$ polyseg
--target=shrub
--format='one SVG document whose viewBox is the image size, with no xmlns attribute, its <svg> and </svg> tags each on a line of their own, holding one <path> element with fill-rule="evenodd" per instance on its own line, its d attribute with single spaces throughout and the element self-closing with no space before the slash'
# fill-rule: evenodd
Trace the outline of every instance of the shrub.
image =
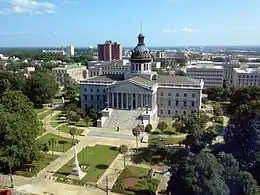
<svg viewBox="0 0 260 195">
<path fill-rule="evenodd" d="M 147 133 L 151 132 L 152 128 L 152 126 L 153 125 L 150 124 L 146 125 L 145 130 L 145 132 L 149 132 Z"/>
<path fill-rule="evenodd" d="M 157 127 L 159 129 L 162 131 L 166 129 L 168 126 L 166 122 L 163 121 L 159 122 L 159 123 Z"/>
<path fill-rule="evenodd" d="M 222 116 L 215 116 L 214 119 L 216 123 L 223 124 L 224 122 L 224 117 Z"/>
<path fill-rule="evenodd" d="M 223 111 L 221 106 L 219 105 L 221 104 L 214 104 L 213 107 L 213 111 L 214 115 L 219 116 L 223 114 Z"/>
<path fill-rule="evenodd" d="M 162 134 L 161 130 L 157 129 L 152 132 L 153 135 L 157 135 Z"/>
</svg>

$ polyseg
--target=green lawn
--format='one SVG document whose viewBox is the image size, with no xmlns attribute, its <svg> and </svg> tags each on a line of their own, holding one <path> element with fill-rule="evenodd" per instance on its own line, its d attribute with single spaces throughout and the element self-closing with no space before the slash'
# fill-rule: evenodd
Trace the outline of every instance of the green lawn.
<svg viewBox="0 0 260 195">
<path fill-rule="evenodd" d="M 62 132 L 67 133 L 69 134 L 71 129 L 74 127 L 63 125 L 62 125 L 58 127 L 58 130 Z M 84 130 L 82 129 L 77 129 L 76 133 L 74 134 L 77 135 L 81 135 Z"/>
<path fill-rule="evenodd" d="M 37 135 L 38 136 L 39 136 L 46 132 L 46 129 L 42 126 L 39 127 L 39 131 Z"/>
<path fill-rule="evenodd" d="M 49 109 L 45 107 L 46 108 L 34 109 L 34 110 L 36 114 L 38 114 L 47 110 Z"/>
<path fill-rule="evenodd" d="M 63 123 L 57 122 L 52 122 L 50 123 L 53 128 L 55 128 L 59 125 Z"/>
<path fill-rule="evenodd" d="M 50 109 L 50 110 L 47 111 L 41 114 L 38 114 L 37 118 L 40 120 L 42 120 L 52 113 L 54 111 Z"/>
<path fill-rule="evenodd" d="M 155 194 L 156 191 L 158 187 L 160 181 L 151 177 L 151 173 L 149 169 L 144 168 L 135 166 L 127 166 L 121 173 L 117 179 L 111 191 L 116 192 L 122 194 L 137 194 L 144 195 L 152 193 L 150 194 Z M 124 181 L 128 178 L 131 178 L 132 180 L 136 182 L 137 183 L 135 185 L 128 188 L 127 184 L 129 183 Z M 132 181 L 129 185 L 133 185 Z M 134 179 L 136 177 L 136 181 Z"/>
<path fill-rule="evenodd" d="M 50 133 L 47 134 L 38 139 L 37 142 L 46 143 L 53 138 L 55 139 L 57 143 L 56 143 L 54 147 L 54 151 L 60 152 L 64 152 L 71 148 L 73 146 L 72 143 L 72 139 L 66 138 Z"/>
<path fill-rule="evenodd" d="M 48 154 L 42 153 L 42 157 L 38 160 L 37 161 L 33 161 L 30 166 L 24 167 L 19 171 L 16 171 L 15 174 L 18 175 L 24 176 L 26 177 L 30 177 L 35 176 L 36 172 L 37 173 L 44 168 L 49 165 L 49 163 L 58 158 L 59 157 L 55 155 L 54 154 L 53 159 L 51 154 Z M 29 170 L 31 167 L 31 172 L 29 172 Z"/>
<path fill-rule="evenodd" d="M 101 145 L 96 145 L 93 147 L 87 147 L 82 150 L 78 155 L 79 164 L 88 166 L 87 170 L 83 171 L 86 172 L 86 176 L 81 180 L 83 183 L 90 182 L 97 182 L 98 180 L 103 174 L 119 153 L 117 148 L 109 146 Z M 55 176 L 59 177 L 64 178 L 71 173 L 73 159 L 72 159 L 65 165 L 55 173 Z"/>
<path fill-rule="evenodd" d="M 179 144 L 179 141 L 183 141 L 186 137 L 186 136 L 182 137 L 173 137 L 169 138 L 169 141 L 173 144 Z"/>
<path fill-rule="evenodd" d="M 173 122 L 168 122 L 167 124 L 167 128 L 165 130 L 161 131 L 160 129 L 156 128 L 155 131 L 151 132 L 154 134 L 163 134 L 172 135 L 177 134 L 176 129 L 173 125 Z"/>
</svg>

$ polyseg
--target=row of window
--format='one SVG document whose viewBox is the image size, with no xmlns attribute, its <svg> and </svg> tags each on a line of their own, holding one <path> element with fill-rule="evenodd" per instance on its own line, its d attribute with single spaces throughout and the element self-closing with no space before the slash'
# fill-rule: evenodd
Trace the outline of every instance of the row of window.
<svg viewBox="0 0 260 195">
<path fill-rule="evenodd" d="M 161 91 L 160 96 L 164 96 L 164 92 L 162 92 Z M 176 97 L 180 97 L 180 94 L 178 93 L 176 93 Z M 192 94 L 192 98 L 195 98 L 196 95 L 194 94 Z M 172 92 L 171 94 L 169 91 L 168 96 L 172 96 Z M 185 96 L 183 97 L 187 97 L 187 94 L 186 93 L 182 94 Z"/>
<path fill-rule="evenodd" d="M 186 107 L 187 106 L 187 102 L 185 99 L 183 102 L 183 106 Z M 168 106 L 172 106 L 172 101 L 170 100 L 168 100 Z M 179 106 L 179 101 L 177 100 L 176 99 L 175 104 L 176 107 Z M 194 107 L 195 106 L 195 102 L 193 101 L 191 101 L 191 106 Z M 164 105 L 164 101 L 161 101 L 160 104 L 162 107 Z"/>
<path fill-rule="evenodd" d="M 106 95 L 101 95 L 103 96 L 99 95 L 96 95 L 96 100 L 102 100 L 106 101 L 107 97 Z M 88 99 L 88 96 L 89 95 L 84 95 L 84 100 L 94 100 L 94 96 L 92 95 L 91 94 Z"/>
<path fill-rule="evenodd" d="M 178 109 L 177 111 L 176 109 L 175 112 L 174 112 L 170 110 L 168 110 L 167 113 L 169 116 L 176 115 L 180 114 L 179 113 Z M 164 114 L 164 110 L 162 109 L 160 109 L 160 114 L 163 115 Z M 183 115 L 186 116 L 186 111 L 183 111 Z"/>
<path fill-rule="evenodd" d="M 254 75 L 249 76 L 251 75 L 244 76 L 246 75 L 239 75 L 239 78 L 243 77 L 244 78 L 258 78 L 258 75 L 252 76 Z M 259 76 L 260 78 L 260 75 Z"/>
<path fill-rule="evenodd" d="M 98 93 L 101 92 L 101 91 L 98 87 L 95 91 Z M 84 88 L 84 92 L 88 92 L 88 89 L 86 88 Z M 92 88 L 90 88 L 90 92 L 94 92 L 94 89 Z M 103 93 L 106 93 L 106 89 L 103 89 Z"/>
</svg>

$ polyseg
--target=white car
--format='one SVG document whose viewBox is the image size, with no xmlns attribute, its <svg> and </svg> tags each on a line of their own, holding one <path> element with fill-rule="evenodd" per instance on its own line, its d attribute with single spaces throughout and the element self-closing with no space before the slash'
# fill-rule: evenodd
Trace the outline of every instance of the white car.
<svg viewBox="0 0 260 195">
<path fill-rule="evenodd" d="M 149 137 L 146 135 L 142 137 L 141 140 L 142 143 L 148 143 Z"/>
</svg>

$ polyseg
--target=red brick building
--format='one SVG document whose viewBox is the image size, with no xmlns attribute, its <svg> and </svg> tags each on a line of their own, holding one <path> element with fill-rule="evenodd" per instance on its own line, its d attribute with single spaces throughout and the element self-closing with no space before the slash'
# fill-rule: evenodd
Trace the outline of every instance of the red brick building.
<svg viewBox="0 0 260 195">
<path fill-rule="evenodd" d="M 101 61 L 107 61 L 118 60 L 122 60 L 122 47 L 120 43 L 110 41 L 106 41 L 105 44 L 98 44 L 98 60 Z"/>
</svg>

